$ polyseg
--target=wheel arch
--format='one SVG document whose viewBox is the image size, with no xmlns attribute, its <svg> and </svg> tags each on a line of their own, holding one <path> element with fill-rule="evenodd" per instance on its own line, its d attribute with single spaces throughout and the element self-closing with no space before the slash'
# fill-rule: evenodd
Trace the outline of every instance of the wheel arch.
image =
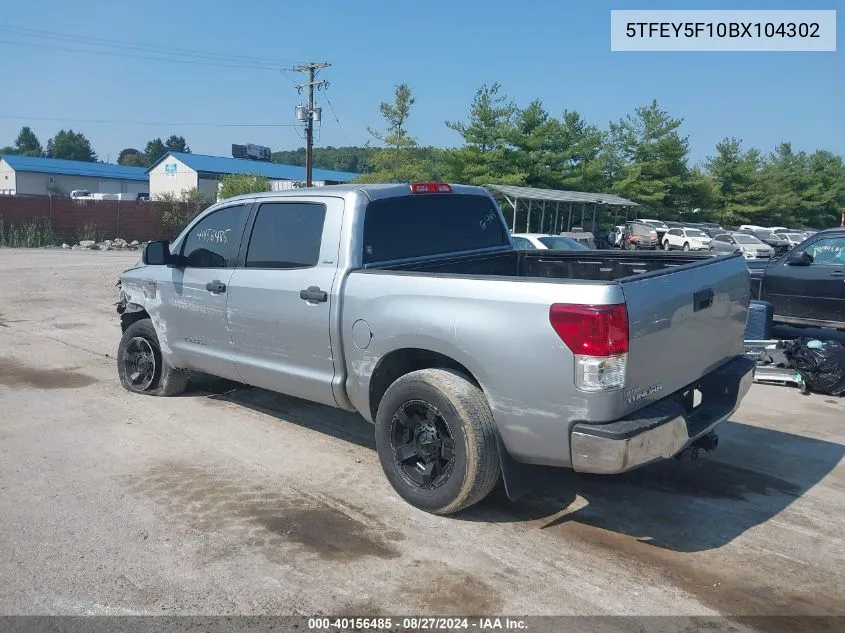
<svg viewBox="0 0 845 633">
<path fill-rule="evenodd" d="M 406 347 L 391 351 L 383 356 L 375 366 L 370 377 L 368 389 L 368 411 L 371 421 L 375 420 L 379 405 L 388 388 L 402 376 L 417 370 L 438 368 L 445 369 L 452 369 L 461 373 L 487 396 L 481 383 L 474 373 L 464 364 L 446 354 L 428 349 L 413 347 Z"/>
</svg>

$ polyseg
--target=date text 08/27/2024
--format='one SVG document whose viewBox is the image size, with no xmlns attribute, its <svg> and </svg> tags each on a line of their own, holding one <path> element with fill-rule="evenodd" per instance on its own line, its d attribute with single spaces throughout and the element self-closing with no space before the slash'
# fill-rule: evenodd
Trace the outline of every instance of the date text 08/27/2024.
<svg viewBox="0 0 845 633">
<path fill-rule="evenodd" d="M 497 617 L 403 617 L 399 618 L 383 617 L 314 617 L 308 619 L 308 629 L 316 631 L 371 630 L 375 631 L 386 630 L 403 630 L 414 631 L 437 630 L 476 630 L 481 631 L 504 630 L 525 630 L 527 626 L 526 622 L 520 618 Z"/>
</svg>

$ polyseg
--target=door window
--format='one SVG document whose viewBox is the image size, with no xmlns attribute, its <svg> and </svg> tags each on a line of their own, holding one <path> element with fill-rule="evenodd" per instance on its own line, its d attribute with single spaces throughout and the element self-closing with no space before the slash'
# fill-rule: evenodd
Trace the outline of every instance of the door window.
<svg viewBox="0 0 845 633">
<path fill-rule="evenodd" d="M 515 249 L 526 250 L 532 249 L 536 249 L 532 242 L 525 238 L 512 236 L 511 240 Z"/>
<path fill-rule="evenodd" d="M 186 258 L 185 266 L 191 268 L 224 268 L 234 266 L 246 216 L 246 205 L 236 205 L 217 210 L 202 219 L 190 230 L 185 239 L 181 254 Z"/>
<path fill-rule="evenodd" d="M 318 263 L 326 211 L 326 205 L 319 203 L 274 203 L 261 204 L 257 213 L 249 243 L 246 259 L 246 267 L 251 268 L 278 269 L 311 268 Z"/>
<path fill-rule="evenodd" d="M 841 266 L 845 264 L 845 237 L 830 237 L 832 238 L 822 239 L 814 243 L 804 251 L 813 257 L 813 264 Z"/>
</svg>

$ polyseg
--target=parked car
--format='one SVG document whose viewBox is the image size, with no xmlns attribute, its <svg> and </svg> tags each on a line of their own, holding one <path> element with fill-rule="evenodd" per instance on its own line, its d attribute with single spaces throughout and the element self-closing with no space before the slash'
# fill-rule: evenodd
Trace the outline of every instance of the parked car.
<svg viewBox="0 0 845 633">
<path fill-rule="evenodd" d="M 618 225 L 613 227 L 608 233 L 607 238 L 609 245 L 616 248 L 621 248 L 622 242 L 622 237 L 625 229 L 624 225 Z"/>
<path fill-rule="evenodd" d="M 641 219 L 637 221 L 642 222 L 651 226 L 656 230 L 657 234 L 658 244 L 662 244 L 663 240 L 663 237 L 669 228 L 663 221 L 652 219 Z"/>
<path fill-rule="evenodd" d="M 788 242 L 791 247 L 796 245 L 804 241 L 808 237 L 806 234 L 799 232 L 792 232 L 788 230 L 782 230 L 784 231 L 775 232 L 775 235 L 781 239 Z"/>
<path fill-rule="evenodd" d="M 710 249 L 711 239 L 705 232 L 700 229 L 687 227 L 683 228 L 669 228 L 663 239 L 662 245 L 665 251 L 676 249 L 687 251 L 702 251 Z"/>
<path fill-rule="evenodd" d="M 744 232 L 751 234 L 770 246 L 774 249 L 774 255 L 778 256 L 788 251 L 791 246 L 788 241 L 784 240 L 768 229 L 746 229 Z"/>
<path fill-rule="evenodd" d="M 743 249 L 730 234 L 724 233 L 718 233 L 713 236 L 710 246 L 710 250 L 720 255 L 736 253 L 743 254 Z"/>
<path fill-rule="evenodd" d="M 405 501 L 428 512 L 448 515 L 481 501 L 503 477 L 505 490 L 513 500 L 526 490 L 528 463 L 611 475 L 695 448 L 715 449 L 715 428 L 735 411 L 752 383 L 755 363 L 745 355 L 743 341 L 749 296 L 747 265 L 740 257 L 711 258 L 700 254 L 593 252 L 514 250 L 503 215 L 490 194 L 481 187 L 435 183 L 343 185 L 250 194 L 217 202 L 193 220 L 172 243 L 156 240 L 145 245 L 140 262 L 121 275 L 118 306 L 122 332 L 115 363 L 123 388 L 137 394 L 172 396 L 184 391 L 191 370 L 355 412 L 374 424 L 377 454 L 388 481 Z M 683 354 L 654 355 L 659 349 L 683 349 Z"/>
<path fill-rule="evenodd" d="M 741 247 L 742 252 L 746 259 L 770 259 L 774 254 L 774 249 L 750 233 L 735 231 L 728 234 L 733 240 L 733 241 Z"/>
<path fill-rule="evenodd" d="M 521 233 L 510 235 L 515 248 L 522 249 L 531 249 L 574 250 L 588 250 L 587 246 L 570 238 L 558 235 Z"/>
<path fill-rule="evenodd" d="M 845 228 L 839 227 L 818 232 L 789 251 L 768 263 L 749 263 L 754 298 L 764 300 L 772 304 L 775 322 L 791 325 L 815 327 L 830 327 L 845 331 Z"/>
<path fill-rule="evenodd" d="M 571 231 L 563 232 L 558 235 L 566 237 L 583 245 L 589 249 L 596 249 L 595 238 L 592 232 L 585 231 L 579 227 L 573 227 Z"/>
<path fill-rule="evenodd" d="M 652 226 L 638 220 L 629 222 L 625 226 L 622 239 L 623 248 L 632 250 L 637 249 L 656 249 L 659 244 L 656 229 Z"/>
</svg>

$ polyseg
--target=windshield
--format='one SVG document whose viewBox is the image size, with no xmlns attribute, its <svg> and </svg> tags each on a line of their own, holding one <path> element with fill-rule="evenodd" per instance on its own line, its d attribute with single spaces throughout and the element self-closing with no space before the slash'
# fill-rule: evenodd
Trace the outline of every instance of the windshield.
<svg viewBox="0 0 845 633">
<path fill-rule="evenodd" d="M 703 231 L 696 229 L 686 229 L 685 232 L 688 237 L 693 237 L 704 238 L 708 237 Z"/>
<path fill-rule="evenodd" d="M 777 240 L 782 239 L 770 231 L 755 231 L 754 234 L 756 237 L 762 240 Z"/>
<path fill-rule="evenodd" d="M 549 249 L 559 250 L 572 249 L 588 250 L 587 246 L 572 239 L 562 236 L 545 236 L 537 238 L 539 241 Z"/>
<path fill-rule="evenodd" d="M 786 234 L 785 234 L 787 239 L 791 241 L 798 242 L 803 241 L 804 237 L 803 234 L 797 233 L 788 233 Z"/>
<path fill-rule="evenodd" d="M 736 234 L 732 236 L 737 243 L 744 244 L 759 244 L 762 242 L 754 236 L 743 234 Z"/>
<path fill-rule="evenodd" d="M 363 264 L 407 258 L 472 250 L 500 246 L 511 246 L 510 238 L 492 201 L 484 195 L 437 194 L 394 196 L 373 201 L 368 204 L 365 212 L 363 236 Z"/>
<path fill-rule="evenodd" d="M 656 232 L 654 228 L 650 226 L 642 224 L 633 224 L 630 229 L 632 234 L 642 236 L 655 236 Z"/>
</svg>

